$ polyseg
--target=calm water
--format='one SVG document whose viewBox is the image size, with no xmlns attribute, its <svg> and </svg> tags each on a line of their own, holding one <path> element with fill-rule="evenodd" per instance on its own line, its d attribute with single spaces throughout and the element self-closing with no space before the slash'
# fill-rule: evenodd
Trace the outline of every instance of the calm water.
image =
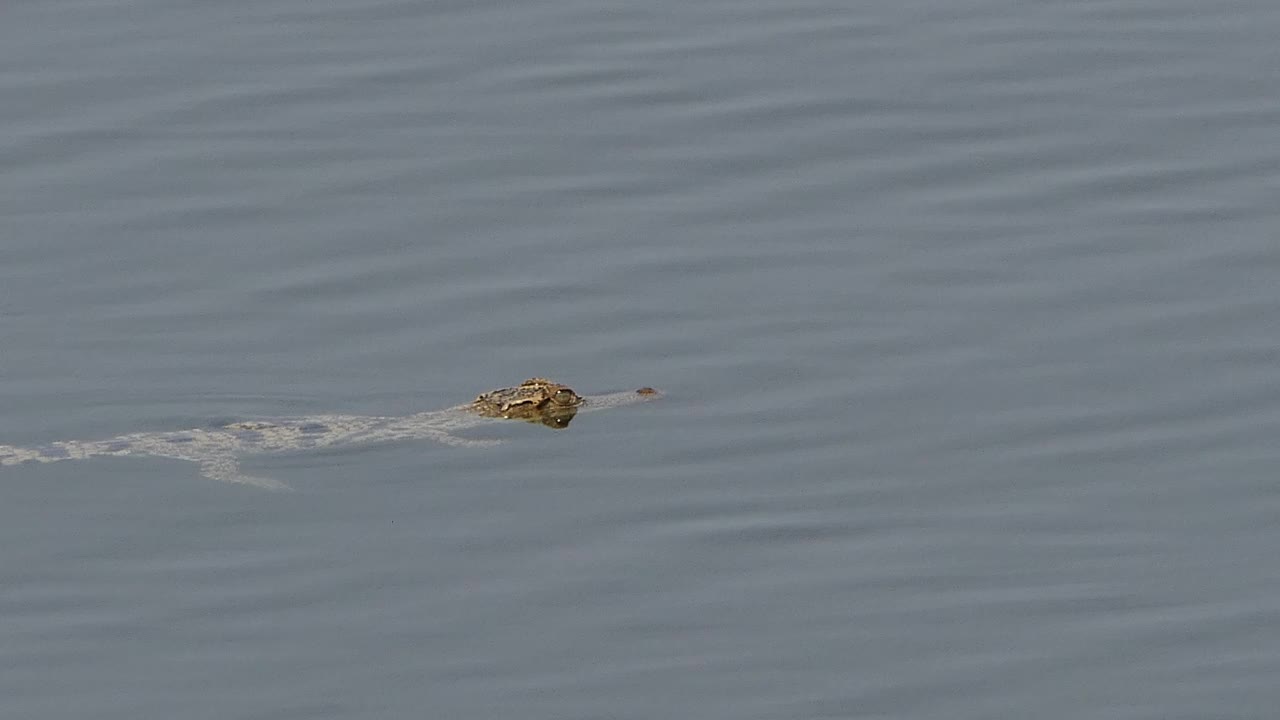
<svg viewBox="0 0 1280 720">
<path fill-rule="evenodd" d="M 7 718 L 603 718 L 1273 719 L 1280 704 L 1280 209 L 1280 5 L 1271 0 L 954 1 L 452 2 L 46 0 L 5 5 L 0 44 L 0 443 L 20 445 L 205 425 L 218 419 L 308 413 L 404 414 L 463 402 L 479 391 L 544 373 L 587 393 L 655 385 L 663 401 L 582 417 L 564 432 L 511 424 L 469 431 L 508 442 L 482 449 L 415 443 L 252 458 L 246 468 L 298 489 L 282 495 L 203 480 L 186 464 L 141 457 L 6 468 L 0 474 L 0 716 Z"/>
</svg>

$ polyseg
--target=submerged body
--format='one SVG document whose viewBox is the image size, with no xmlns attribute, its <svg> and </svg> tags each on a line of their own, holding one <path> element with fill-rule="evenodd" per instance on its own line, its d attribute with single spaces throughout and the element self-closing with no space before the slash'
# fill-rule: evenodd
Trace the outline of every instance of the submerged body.
<svg viewBox="0 0 1280 720">
<path fill-rule="evenodd" d="M 404 416 L 323 415 L 236 422 L 209 428 L 169 432 L 142 432 L 96 441 L 60 441 L 32 448 L 0 445 L 0 465 L 14 465 L 105 456 L 149 456 L 178 459 L 200 464 L 202 476 L 221 481 L 242 483 L 283 490 L 286 486 L 272 479 L 246 476 L 240 472 L 238 458 L 244 455 L 413 439 L 431 439 L 453 445 L 484 446 L 502 442 L 497 440 L 474 440 L 455 436 L 453 432 L 502 419 L 518 419 L 559 429 L 566 427 L 576 414 L 654 399 L 659 394 L 651 388 L 596 396 L 581 396 L 564 385 L 534 377 L 518 386 L 483 393 L 470 403 L 445 409 Z"/>
</svg>

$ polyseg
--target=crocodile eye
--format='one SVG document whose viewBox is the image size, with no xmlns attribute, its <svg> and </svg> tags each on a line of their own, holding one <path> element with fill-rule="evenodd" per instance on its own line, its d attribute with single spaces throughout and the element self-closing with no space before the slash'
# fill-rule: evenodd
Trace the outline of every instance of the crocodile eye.
<svg viewBox="0 0 1280 720">
<path fill-rule="evenodd" d="M 576 404 L 578 397 L 572 390 L 566 389 L 562 389 L 555 392 L 554 399 L 557 404 L 564 405 L 571 405 Z"/>
</svg>

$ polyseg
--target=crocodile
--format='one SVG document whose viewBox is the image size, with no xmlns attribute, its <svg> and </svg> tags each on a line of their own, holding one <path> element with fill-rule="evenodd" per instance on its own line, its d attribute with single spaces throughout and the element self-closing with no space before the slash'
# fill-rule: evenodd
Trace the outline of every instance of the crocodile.
<svg viewBox="0 0 1280 720">
<path fill-rule="evenodd" d="M 288 490 L 288 486 L 275 479 L 242 474 L 238 460 L 246 455 L 415 439 L 430 439 L 456 446 L 489 446 L 503 442 L 495 439 L 473 439 L 456 436 L 454 432 L 502 420 L 518 420 L 563 430 L 577 414 L 641 402 L 661 396 L 652 388 L 583 397 L 565 385 L 543 378 L 531 378 L 516 386 L 484 392 L 467 404 L 404 416 L 319 415 L 240 421 L 180 431 L 134 433 L 96 441 L 60 441 L 29 448 L 0 445 L 0 467 L 105 456 L 148 456 L 197 462 L 202 476 L 214 480 L 251 485 L 272 490 Z"/>
</svg>

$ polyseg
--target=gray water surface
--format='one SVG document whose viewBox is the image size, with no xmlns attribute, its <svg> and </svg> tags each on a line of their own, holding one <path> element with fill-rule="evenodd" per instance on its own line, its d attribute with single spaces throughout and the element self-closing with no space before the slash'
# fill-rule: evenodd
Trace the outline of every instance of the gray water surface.
<svg viewBox="0 0 1280 720">
<path fill-rule="evenodd" d="M 410 443 L 253 457 L 245 470 L 288 482 L 293 494 L 210 482 L 184 463 L 135 457 L 3 468 L 0 474 L 0 718 L 611 718 L 1268 719 L 1280 708 L 1280 209 L 1280 5 L 1270 0 L 953 1 L 454 2 L 297 0 L 244 3 L 47 1 L 6 4 L 0 39 L 0 444 L 28 446 L 264 416 L 409 413 L 463 403 L 480 391 L 544 374 L 590 393 L 655 385 L 662 401 L 583 416 L 563 431 L 512 423 L 467 432 L 507 442 L 491 449 Z"/>
</svg>

